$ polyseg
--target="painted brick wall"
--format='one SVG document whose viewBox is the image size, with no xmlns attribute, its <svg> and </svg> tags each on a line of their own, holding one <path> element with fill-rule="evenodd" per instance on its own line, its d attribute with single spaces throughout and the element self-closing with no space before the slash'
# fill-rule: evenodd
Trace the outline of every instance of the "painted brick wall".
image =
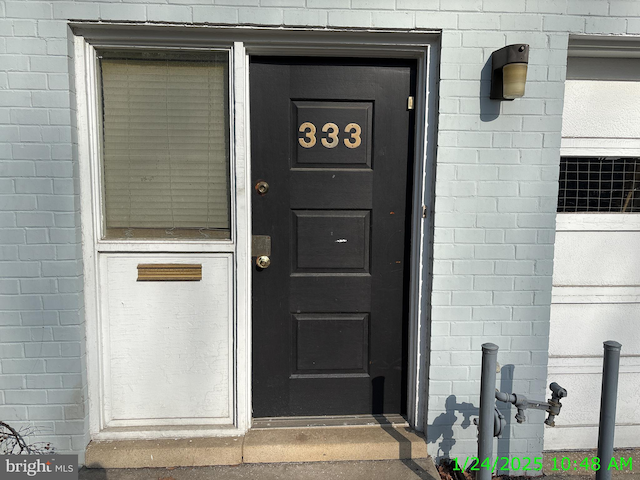
<svg viewBox="0 0 640 480">
<path fill-rule="evenodd" d="M 36 434 L 28 438 L 32 441 L 50 442 L 60 452 L 82 452 L 88 440 L 86 417 L 86 386 L 82 273 L 77 167 L 75 163 L 74 96 L 68 29 L 64 21 L 54 19 L 51 4 L 24 2 L 3 2 L 0 6 L 0 373 L 0 418 L 15 427 L 35 428 Z"/>
<path fill-rule="evenodd" d="M 432 455 L 466 456 L 475 453 L 476 428 L 469 422 L 478 405 L 481 343 L 491 340 L 500 346 L 499 362 L 504 366 L 500 387 L 542 399 L 545 393 L 555 214 L 563 92 L 568 34 L 640 34 L 640 2 L 627 0 L 281 0 L 15 1 L 0 2 L 0 369 L 0 417 L 19 425 L 32 421 L 59 450 L 82 452 L 88 440 L 86 425 L 87 410 L 77 167 L 75 153 L 73 72 L 67 20 L 81 20 L 404 29 L 442 29 L 434 251 L 428 437 Z M 488 101 L 488 62 L 491 52 L 507 44 L 526 41 L 531 47 L 526 98 L 509 103 Z M 529 424 L 514 426 L 497 445 L 501 456 L 537 456 L 542 448 L 542 415 L 531 414 Z"/>
</svg>

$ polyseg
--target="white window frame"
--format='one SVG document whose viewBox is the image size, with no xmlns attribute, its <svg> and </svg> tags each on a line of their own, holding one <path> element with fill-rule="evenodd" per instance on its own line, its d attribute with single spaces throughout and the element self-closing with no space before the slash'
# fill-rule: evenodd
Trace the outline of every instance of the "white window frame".
<svg viewBox="0 0 640 480">
<path fill-rule="evenodd" d="M 597 212 L 569 213 L 559 212 L 556 215 L 556 232 L 607 231 L 640 231 L 640 213 L 619 213 Z M 601 150 L 586 150 L 581 154 L 567 153 L 563 148 L 561 151 L 561 157 L 595 157 L 604 156 L 613 157 L 636 156 L 634 155 L 622 155 L 609 152 L 605 154 L 597 153 Z"/>
<path fill-rule="evenodd" d="M 556 217 L 556 230 L 560 232 L 577 231 L 640 231 L 640 214 L 634 213 L 558 213 Z M 602 58 L 640 58 L 640 43 L 637 38 L 629 37 L 603 37 L 588 35 L 584 36 L 577 35 L 570 37 L 568 57 L 583 57 L 595 59 Z M 561 140 L 560 157 L 597 157 L 610 156 L 631 157 L 640 156 L 640 139 L 609 139 L 573 138 L 563 137 Z"/>
<path fill-rule="evenodd" d="M 231 174 L 229 179 L 230 231 L 230 238 L 202 241 L 183 239 L 105 239 L 105 234 L 104 214 L 105 210 L 104 199 L 104 183 L 102 167 L 102 147 L 101 140 L 95 143 L 95 149 L 92 164 L 92 180 L 95 193 L 92 200 L 95 204 L 96 212 L 101 212 L 103 221 L 94 222 L 94 233 L 95 243 L 99 252 L 133 252 L 164 251 L 168 250 L 174 252 L 208 252 L 217 253 L 234 251 L 235 233 L 231 226 L 235 224 L 236 204 L 236 199 L 234 194 L 236 178 Z M 191 52 L 227 52 L 229 64 L 229 126 L 234 125 L 233 60 L 232 44 L 226 46 L 222 45 L 209 48 L 180 48 L 187 54 Z M 230 128 L 228 133 L 230 149 L 229 172 L 235 172 L 234 139 L 233 135 L 234 129 Z M 129 45 L 116 48 L 119 50 L 147 50 L 152 49 L 175 51 L 170 47 L 165 48 L 144 46 Z M 90 60 L 97 69 L 98 55 L 96 49 L 106 49 L 100 45 L 92 45 L 88 44 Z M 98 72 L 94 70 L 86 73 L 94 77 L 96 86 Z M 101 92 L 96 92 L 96 101 L 100 99 Z M 102 125 L 100 119 L 97 127 Z"/>
<path fill-rule="evenodd" d="M 596 232 L 603 231 L 640 231 L 640 213 L 564 213 L 558 212 L 556 219 L 556 230 L 560 232 L 581 231 L 592 231 Z"/>
<path fill-rule="evenodd" d="M 429 361 L 429 336 L 432 223 L 435 177 L 435 144 L 437 109 L 437 66 L 439 62 L 439 31 L 356 32 L 343 30 L 284 29 L 208 27 L 111 25 L 84 22 L 71 25 L 75 35 L 75 66 L 77 103 L 78 153 L 81 189 L 81 213 L 83 245 L 87 343 L 87 367 L 89 398 L 89 426 L 91 438 L 101 440 L 109 439 L 243 435 L 251 426 L 251 197 L 249 99 L 249 59 L 251 55 L 328 56 L 411 58 L 418 62 L 416 102 L 415 166 L 413 192 L 409 336 L 408 397 L 408 418 L 410 425 L 419 431 L 425 431 Z M 231 198 L 231 240 L 203 242 L 189 241 L 141 241 L 101 240 L 99 226 L 94 225 L 101 211 L 99 180 L 96 171 L 99 160 L 99 120 L 97 114 L 96 47 L 104 48 L 229 49 L 230 54 Z M 99 294 L 99 254 L 120 251 L 124 246 L 130 252 L 162 251 L 166 252 L 229 253 L 235 257 L 233 324 L 233 400 L 233 415 L 228 424 L 194 430 L 171 428 L 108 431 L 104 429 L 102 401 L 104 388 L 101 361 Z"/>
<path fill-rule="evenodd" d="M 101 190 L 95 201 L 99 203 L 99 210 L 102 214 L 103 221 L 95 223 L 95 230 L 94 234 L 99 251 L 104 252 L 118 252 L 122 251 L 133 252 L 158 251 L 158 248 L 165 248 L 169 247 L 171 251 L 182 252 L 212 252 L 231 251 L 234 243 L 234 231 L 230 226 L 234 225 L 235 205 L 235 197 L 232 193 L 235 189 L 235 178 L 230 174 L 228 194 L 229 209 L 229 221 L 230 239 L 215 239 L 199 242 L 195 240 L 183 239 L 125 239 L 119 238 L 105 239 L 106 224 L 105 205 L 105 186 L 103 176 L 103 170 L 102 139 L 99 140 L 97 153 L 100 160 L 100 167 L 96 169 L 95 176 Z M 222 52 L 227 53 L 228 67 L 228 90 L 229 94 L 228 103 L 229 125 L 232 126 L 234 121 L 233 99 L 232 50 L 232 45 L 205 48 L 183 48 L 179 50 L 185 54 L 203 52 Z M 233 127 L 227 133 L 229 144 L 229 172 L 234 172 Z M 121 51 L 128 50 L 134 51 L 147 50 L 176 51 L 170 48 L 127 46 L 113 50 Z M 92 55 L 96 55 L 96 63 L 98 61 L 99 54 L 94 46 Z M 110 47 L 100 49 L 107 51 Z"/>
</svg>

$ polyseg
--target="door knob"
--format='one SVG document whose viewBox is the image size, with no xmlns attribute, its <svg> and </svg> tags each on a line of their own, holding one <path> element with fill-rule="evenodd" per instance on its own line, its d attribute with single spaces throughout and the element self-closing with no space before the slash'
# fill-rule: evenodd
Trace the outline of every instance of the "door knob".
<svg viewBox="0 0 640 480">
<path fill-rule="evenodd" d="M 259 268 L 264 269 L 268 268 L 270 264 L 270 260 L 269 256 L 263 255 L 256 258 L 256 264 Z"/>
</svg>

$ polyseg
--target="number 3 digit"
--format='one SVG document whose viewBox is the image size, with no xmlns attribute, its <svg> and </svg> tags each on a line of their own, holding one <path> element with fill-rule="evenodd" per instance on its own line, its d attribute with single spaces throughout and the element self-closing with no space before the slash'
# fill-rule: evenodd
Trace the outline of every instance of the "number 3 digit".
<svg viewBox="0 0 640 480">
<path fill-rule="evenodd" d="M 354 123 L 349 123 L 345 128 L 345 133 L 351 133 L 351 139 L 344 139 L 344 143 L 346 147 L 351 149 L 359 147 L 361 144 L 361 128 L 358 124 Z M 355 129 L 355 132 L 351 131 Z"/>
<path fill-rule="evenodd" d="M 300 125 L 299 130 L 302 133 L 309 129 L 309 131 L 305 133 L 305 138 L 298 138 L 300 145 L 304 148 L 309 148 L 313 147 L 316 143 L 316 136 L 315 138 L 316 131 L 316 127 L 311 122 L 305 122 Z"/>
<path fill-rule="evenodd" d="M 322 145 L 327 148 L 333 148 L 337 146 L 339 142 L 338 134 L 339 130 L 338 126 L 334 123 L 327 123 L 323 126 L 322 131 L 326 133 L 329 129 L 331 132 L 327 134 L 331 141 L 326 140 L 328 139 L 322 138 L 321 141 Z"/>
</svg>

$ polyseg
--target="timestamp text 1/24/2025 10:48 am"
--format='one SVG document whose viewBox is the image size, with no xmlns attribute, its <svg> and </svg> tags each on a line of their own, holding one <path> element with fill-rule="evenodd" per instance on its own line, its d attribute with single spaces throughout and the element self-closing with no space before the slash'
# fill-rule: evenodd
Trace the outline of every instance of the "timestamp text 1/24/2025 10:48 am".
<svg viewBox="0 0 640 480">
<path fill-rule="evenodd" d="M 543 467 L 542 462 L 542 457 L 525 457 L 521 458 L 517 457 L 512 458 L 504 457 L 496 458 L 492 464 L 486 459 L 481 463 L 477 457 L 469 457 L 461 464 L 458 459 L 454 459 L 454 470 L 459 471 L 478 471 L 482 468 L 489 469 L 494 472 L 499 471 L 541 471 Z M 564 471 L 584 469 L 586 472 L 593 471 L 598 471 L 602 466 L 598 457 L 585 457 L 581 462 L 573 461 L 568 457 L 557 458 L 553 457 L 551 460 L 551 471 Z M 605 467 L 609 470 L 617 470 L 619 471 L 627 469 L 632 472 L 632 456 L 627 459 L 621 458 L 620 459 L 612 458 L 609 465 Z"/>
</svg>

